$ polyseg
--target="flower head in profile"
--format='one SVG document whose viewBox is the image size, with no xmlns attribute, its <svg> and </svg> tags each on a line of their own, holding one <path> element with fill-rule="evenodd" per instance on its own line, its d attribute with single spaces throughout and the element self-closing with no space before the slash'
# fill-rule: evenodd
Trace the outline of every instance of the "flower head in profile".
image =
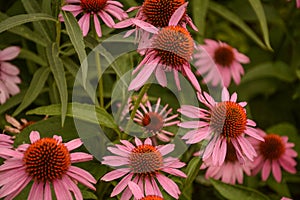
<svg viewBox="0 0 300 200">
<path fill-rule="evenodd" d="M 294 147 L 294 143 L 290 143 L 287 136 L 280 136 L 276 134 L 267 134 L 259 128 L 258 133 L 264 138 L 264 142 L 250 139 L 250 141 L 255 148 L 258 153 L 258 157 L 254 160 L 252 173 L 255 175 L 261 170 L 262 180 L 265 181 L 270 175 L 271 170 L 274 177 L 277 182 L 281 182 L 282 176 L 281 167 L 286 171 L 293 174 L 296 173 L 296 162 L 294 158 L 297 157 L 297 152 L 291 148 Z"/>
<path fill-rule="evenodd" d="M 147 101 L 146 101 L 145 105 L 141 103 L 140 106 L 141 110 L 137 110 L 136 114 L 133 120 L 142 126 L 145 132 L 146 133 L 147 133 L 149 137 L 154 136 L 155 136 L 160 140 L 165 142 L 169 142 L 170 140 L 169 136 L 173 136 L 174 134 L 173 133 L 163 129 L 165 127 L 172 126 L 177 124 L 181 121 L 177 120 L 173 121 L 172 120 L 178 117 L 178 114 L 170 115 L 172 111 L 172 107 L 168 109 L 168 104 L 167 104 L 162 108 L 160 108 L 161 99 L 159 97 L 154 108 L 152 106 L 149 100 Z"/>
<path fill-rule="evenodd" d="M 34 121 L 29 121 L 24 118 L 20 119 L 21 123 L 13 117 L 11 116 L 6 114 L 5 117 L 6 121 L 12 125 L 13 126 L 6 125 L 4 129 L 4 130 L 9 132 L 12 133 L 18 134 L 25 128 L 35 123 Z"/>
<path fill-rule="evenodd" d="M 207 168 L 206 175 L 205 173 L 205 178 L 209 178 L 220 179 L 224 182 L 226 183 L 235 184 L 237 180 L 237 182 L 242 185 L 243 181 L 243 177 L 244 171 L 249 177 L 251 174 L 251 169 L 252 165 L 250 161 L 247 159 L 246 160 L 242 165 L 237 158 L 236 151 L 234 147 L 231 142 L 227 142 L 227 150 L 224 162 L 223 164 L 219 166 L 213 165 L 212 159 L 211 157 L 203 161 L 202 165 L 201 165 L 200 169 L 204 169 Z M 197 157 L 200 154 L 196 154 Z"/>
<path fill-rule="evenodd" d="M 151 26 L 151 30 L 154 35 L 145 47 L 141 47 L 145 49 L 145 57 L 132 73 L 135 74 L 138 72 L 137 76 L 132 80 L 129 86 L 128 90 L 136 90 L 143 86 L 154 72 L 156 78 L 158 82 L 161 86 L 166 87 L 167 85 L 167 81 L 166 72 L 173 72 L 176 85 L 179 91 L 181 89 L 178 71 L 188 78 L 197 91 L 201 90 L 199 83 L 192 71 L 189 61 L 190 61 L 194 50 L 194 43 L 192 38 L 189 32 L 184 28 L 177 25 L 181 18 L 176 15 L 176 17 L 172 17 L 169 23 L 169 26 L 162 28 L 161 30 Z M 140 28 L 145 28 L 145 30 L 148 30 L 149 26 L 143 25 L 147 22 L 143 22 Z M 177 11 L 179 16 L 183 15 L 185 11 L 181 9 Z"/>
<path fill-rule="evenodd" d="M 13 141 L 11 136 L 4 134 L 0 134 L 0 157 L 3 158 L 9 158 L 9 156 L 7 156 L 5 152 L 7 150 L 5 149 L 9 149 L 13 148 L 13 145 L 14 141 Z"/>
<path fill-rule="evenodd" d="M 122 10 L 123 5 L 120 2 L 111 0 L 66 0 L 67 5 L 63 6 L 62 10 L 66 11 L 70 11 L 75 17 L 80 14 L 83 13 L 83 14 L 79 20 L 78 23 L 85 37 L 88 33 L 90 28 L 90 19 L 92 16 L 97 35 L 101 38 L 102 34 L 99 18 L 109 27 L 112 27 L 116 24 L 111 16 L 113 16 L 119 20 L 122 20 L 128 17 L 127 13 Z"/>
<path fill-rule="evenodd" d="M 135 142 L 136 146 L 125 140 L 121 140 L 122 145 L 117 144 L 113 147 L 108 147 L 108 150 L 114 154 L 113 156 L 107 156 L 103 157 L 102 165 L 103 164 L 118 168 L 108 173 L 101 178 L 101 180 L 110 181 L 123 177 L 121 181 L 116 185 L 111 195 L 111 197 L 118 195 L 123 191 L 121 199 L 130 199 L 132 195 L 131 189 L 127 186 L 130 181 L 134 182 L 140 187 L 142 191 L 145 191 L 146 195 L 155 193 L 158 196 L 162 196 L 161 192 L 157 183 L 158 182 L 165 190 L 168 193 L 173 197 L 177 199 L 179 198 L 180 192 L 179 188 L 173 180 L 163 174 L 166 173 L 185 178 L 187 176 L 177 168 L 184 167 L 186 163 L 180 162 L 178 158 L 168 157 L 164 158 L 164 156 L 168 154 L 174 150 L 174 144 L 170 144 L 157 146 L 153 146 L 150 138 L 148 138 L 143 142 L 139 139 L 135 137 Z"/>
<path fill-rule="evenodd" d="M 224 163 L 228 149 L 228 143 L 230 142 L 233 146 L 236 152 L 237 159 L 243 164 L 248 159 L 252 162 L 256 154 L 255 149 L 245 137 L 247 135 L 262 141 L 264 140 L 252 126 L 256 126 L 255 122 L 247 118 L 245 107 L 247 103 L 243 102 L 237 103 L 237 94 L 235 93 L 231 96 L 226 88 L 223 88 L 221 102 L 216 102 L 210 95 L 205 92 L 202 94 L 198 92 L 198 98 L 200 102 L 207 106 L 208 109 L 199 108 L 194 106 L 184 105 L 178 110 L 181 114 L 193 119 L 194 120 L 182 122 L 178 126 L 185 128 L 190 128 L 194 129 L 189 131 L 182 137 L 189 145 L 203 141 L 208 141 L 207 145 L 201 154 L 203 154 L 203 161 L 211 157 L 212 161 L 212 165 L 216 166 L 216 165 L 220 166 Z"/>
<path fill-rule="evenodd" d="M 20 72 L 20 70 L 14 65 L 6 61 L 9 61 L 17 57 L 20 52 L 20 48 L 15 46 L 11 46 L 6 48 L 2 50 L 0 50 L 0 104 L 4 104 L 11 94 L 12 96 L 15 95 L 21 91 L 17 85 L 17 84 L 21 83 L 21 79 L 18 76 Z"/>
<path fill-rule="evenodd" d="M 195 63 L 194 62 L 198 74 L 203 76 L 206 83 L 210 83 L 214 86 L 219 84 L 223 84 L 222 86 L 226 87 L 230 86 L 231 78 L 234 80 L 235 84 L 239 84 L 241 80 L 241 75 L 243 75 L 244 71 L 243 67 L 241 63 L 245 64 L 250 62 L 249 58 L 243 54 L 239 52 L 234 48 L 225 43 L 220 41 L 216 41 L 209 39 L 205 39 L 205 45 L 198 45 L 197 51 L 194 55 Z M 220 73 L 220 76 L 215 75 Z"/>
<path fill-rule="evenodd" d="M 94 190 L 96 189 L 93 185 L 96 181 L 91 174 L 84 170 L 75 166 L 72 166 L 73 163 L 85 162 L 93 159 L 91 155 L 81 152 L 69 153 L 83 144 L 79 138 L 66 143 L 62 143 L 62 138 L 56 135 L 51 138 L 40 138 L 40 134 L 36 131 L 32 131 L 30 134 L 30 138 L 31 144 L 23 144 L 18 147 L 17 150 L 6 150 L 6 155 L 10 157 L 5 160 L 3 165 L 0 166 L 0 175 L 1 179 L 0 184 L 0 198 L 13 199 L 33 180 L 33 184 L 29 193 L 28 199 L 52 199 L 52 195 L 51 188 L 53 188 L 57 198 L 68 199 L 73 199 L 72 192 L 76 200 L 83 199 L 81 192 L 77 185 L 78 182 Z"/>
</svg>

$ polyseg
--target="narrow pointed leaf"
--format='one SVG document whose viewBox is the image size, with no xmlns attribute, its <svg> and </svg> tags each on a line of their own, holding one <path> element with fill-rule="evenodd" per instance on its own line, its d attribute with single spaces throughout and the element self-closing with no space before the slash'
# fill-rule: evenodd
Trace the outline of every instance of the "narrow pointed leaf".
<svg viewBox="0 0 300 200">
<path fill-rule="evenodd" d="M 210 179 L 212 184 L 217 191 L 224 197 L 227 199 L 234 200 L 242 200 L 240 199 L 247 200 L 270 200 L 268 197 L 261 193 L 253 189 L 246 187 L 238 185 L 231 185 L 212 179 Z"/>
<path fill-rule="evenodd" d="M 261 40 L 252 30 L 243 20 L 241 20 L 239 16 L 229 10 L 225 7 L 219 4 L 212 1 L 210 1 L 209 4 L 209 9 L 225 18 L 226 19 L 237 26 L 241 29 L 261 47 L 266 49 L 267 48 Z"/>
<path fill-rule="evenodd" d="M 13 116 L 17 115 L 21 112 L 33 102 L 38 96 L 41 92 L 43 88 L 48 77 L 50 71 L 49 68 L 45 67 L 41 68 L 40 68 L 35 72 L 31 82 L 27 91 L 22 99 L 22 102 L 13 114 Z"/>
<path fill-rule="evenodd" d="M 67 111 L 66 115 L 75 118 L 80 119 L 84 121 L 90 122 L 95 124 L 99 124 L 107 127 L 110 128 L 116 129 L 117 127 L 111 115 L 104 109 L 99 107 L 95 107 L 95 105 L 76 103 L 68 103 L 67 106 Z M 29 111 L 25 114 L 47 115 L 60 115 L 61 113 L 61 105 L 59 104 L 55 104 L 53 105 L 40 107 Z"/>
<path fill-rule="evenodd" d="M 66 26 L 66 29 L 70 38 L 71 41 L 78 55 L 81 65 L 82 75 L 82 79 L 84 87 L 85 87 L 87 77 L 87 73 L 88 69 L 86 61 L 87 56 L 85 51 L 85 47 L 83 39 L 83 35 L 81 30 L 75 17 L 69 12 L 62 11 L 63 15 Z"/>
<path fill-rule="evenodd" d="M 61 112 L 62 126 L 63 126 L 66 115 L 67 109 L 68 95 L 66 78 L 65 77 L 65 73 L 64 69 L 63 64 L 60 58 L 59 59 L 59 54 L 58 49 L 56 43 L 54 43 L 48 47 L 47 48 L 47 55 L 50 66 L 50 68 L 54 77 L 60 95 L 61 105 Z"/>
<path fill-rule="evenodd" d="M 269 50 L 272 50 L 272 48 L 270 44 L 269 37 L 269 33 L 268 29 L 267 22 L 265 14 L 264 9 L 260 0 L 249 0 L 250 3 L 253 9 L 257 16 L 262 30 L 264 41 Z"/>
<path fill-rule="evenodd" d="M 20 25 L 30 22 L 38 21 L 43 20 L 48 20 L 56 22 L 56 21 L 53 17 L 46 14 L 40 13 L 36 13 L 34 14 L 22 14 L 10 17 L 0 22 L 0 33 L 1 33 L 17 26 Z"/>
</svg>

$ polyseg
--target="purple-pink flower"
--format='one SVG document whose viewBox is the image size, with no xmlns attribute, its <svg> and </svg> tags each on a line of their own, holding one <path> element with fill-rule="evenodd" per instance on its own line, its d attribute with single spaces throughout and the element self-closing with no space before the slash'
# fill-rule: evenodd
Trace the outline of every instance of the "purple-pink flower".
<svg viewBox="0 0 300 200">
<path fill-rule="evenodd" d="M 6 48 L 2 50 L 0 50 L 0 104 L 2 104 L 6 102 L 10 95 L 15 95 L 21 91 L 17 85 L 17 84 L 21 83 L 21 79 L 18 76 L 20 72 L 20 70 L 14 65 L 6 61 L 9 61 L 17 57 L 20 52 L 20 48 L 15 46 L 11 46 Z"/>
<path fill-rule="evenodd" d="M 264 140 L 252 126 L 256 126 L 255 122 L 247 118 L 245 107 L 247 103 L 243 102 L 237 103 L 237 94 L 233 93 L 231 97 L 226 87 L 222 89 L 222 102 L 217 102 L 208 94 L 206 92 L 198 93 L 198 99 L 209 109 L 205 109 L 189 105 L 184 105 L 178 110 L 181 114 L 193 119 L 193 120 L 181 122 L 178 126 L 185 128 L 189 128 L 194 129 L 187 132 L 181 139 L 187 140 L 186 143 L 191 144 L 197 143 L 206 140 L 209 142 L 201 154 L 203 153 L 203 161 L 211 157 L 213 165 L 218 165 L 219 166 L 223 164 L 225 160 L 228 147 L 228 142 L 231 142 L 235 149 L 237 158 L 243 164 L 248 158 L 251 162 L 257 154 L 256 154 L 255 150 L 248 140 L 245 138 L 245 134 L 262 141 Z"/>
<path fill-rule="evenodd" d="M 204 169 L 207 168 L 206 175 L 205 173 L 205 178 L 209 178 L 220 179 L 224 182 L 226 183 L 235 184 L 237 180 L 237 182 L 242 185 L 243 181 L 243 176 L 244 172 L 249 176 L 251 175 L 251 171 L 252 163 L 250 160 L 246 159 L 245 163 L 240 163 L 236 155 L 236 151 L 234 147 L 231 142 L 227 142 L 227 150 L 224 162 L 222 165 L 218 166 L 213 165 L 212 159 L 211 157 L 205 160 L 202 164 L 200 169 Z"/>
<path fill-rule="evenodd" d="M 135 137 L 135 142 L 136 146 L 125 140 L 121 140 L 122 145 L 117 144 L 113 147 L 108 147 L 108 150 L 114 154 L 113 156 L 107 156 L 103 157 L 102 165 L 103 164 L 118 168 L 108 173 L 101 178 L 101 180 L 110 181 L 123 177 L 121 181 L 116 185 L 111 195 L 111 197 L 118 195 L 123 191 L 121 198 L 123 200 L 129 200 L 133 194 L 128 186 L 127 188 L 129 182 L 131 181 L 136 183 L 146 195 L 151 195 L 155 194 L 158 196 L 162 196 L 162 194 L 156 181 L 158 181 L 164 190 L 177 200 L 181 192 L 174 181 L 163 174 L 163 172 L 185 178 L 187 176 L 177 168 L 184 167 L 186 163 L 180 162 L 178 158 L 168 157 L 163 157 L 174 150 L 175 146 L 174 144 L 170 144 L 157 146 L 153 146 L 150 138 L 148 138 L 143 142 L 139 139 Z"/>
<path fill-rule="evenodd" d="M 34 121 L 28 121 L 24 118 L 21 118 L 21 123 L 13 117 L 9 115 L 6 114 L 5 117 L 6 121 L 12 125 L 13 126 L 5 125 L 5 126 L 4 130 L 9 132 L 11 133 L 18 134 L 25 128 L 35 123 Z"/>
<path fill-rule="evenodd" d="M 80 14 L 83 13 L 78 22 L 79 25 L 85 37 L 88 33 L 90 28 L 90 19 L 92 16 L 93 20 L 95 29 L 98 36 L 101 37 L 102 33 L 99 17 L 107 26 L 112 28 L 116 24 L 111 16 L 111 15 L 120 20 L 125 20 L 128 16 L 126 12 L 122 10 L 123 5 L 120 2 L 111 0 L 65 0 L 68 5 L 62 6 L 62 10 L 66 11 L 70 11 L 75 17 Z"/>
<path fill-rule="evenodd" d="M 141 28 L 147 31 L 151 31 L 154 35 L 148 42 L 150 44 L 140 45 L 144 51 L 145 57 L 132 73 L 135 74 L 138 72 L 137 76 L 132 80 L 129 86 L 128 90 L 136 90 L 143 86 L 153 73 L 154 73 L 159 84 L 165 88 L 167 85 L 167 81 L 166 72 L 173 72 L 176 85 L 179 91 L 181 89 L 178 71 L 183 73 L 182 74 L 188 78 L 197 91 L 201 91 L 199 83 L 191 69 L 190 61 L 194 50 L 194 42 L 189 32 L 184 28 L 177 25 L 185 12 L 184 7 L 180 7 L 172 16 L 167 27 L 162 28 L 161 30 L 145 22 L 135 20 L 139 24 Z"/>
<path fill-rule="evenodd" d="M 254 160 L 252 173 L 255 175 L 261 171 L 262 180 L 265 181 L 270 175 L 271 170 L 274 177 L 277 182 L 281 182 L 282 176 L 281 167 L 286 171 L 290 173 L 295 174 L 297 169 L 295 168 L 297 164 L 294 158 L 297 157 L 297 152 L 291 148 L 294 147 L 294 143 L 290 143 L 287 136 L 280 136 L 276 134 L 267 134 L 259 128 L 258 133 L 264 138 L 264 142 L 250 139 L 250 141 L 258 153 L 258 157 Z"/>
<path fill-rule="evenodd" d="M 160 140 L 164 142 L 169 142 L 170 140 L 169 136 L 173 136 L 175 135 L 171 132 L 163 129 L 165 127 L 172 126 L 177 124 L 181 121 L 177 120 L 173 120 L 178 117 L 178 114 L 170 115 L 172 111 L 172 107 L 168 109 L 168 105 L 167 103 L 164 107 L 160 108 L 161 99 L 159 97 L 154 108 L 152 106 L 149 100 L 146 101 L 145 105 L 141 103 L 140 106 L 141 110 L 137 110 L 135 116 L 133 120 L 138 123 L 142 126 L 146 134 L 148 134 L 148 137 L 155 136 Z"/>
<path fill-rule="evenodd" d="M 203 77 L 205 83 L 210 83 L 214 86 L 221 84 L 221 86 L 227 87 L 230 85 L 231 77 L 238 86 L 241 80 L 241 75 L 243 75 L 244 71 L 243 67 L 241 63 L 245 64 L 250 62 L 249 58 L 243 54 L 239 52 L 234 48 L 225 43 L 220 41 L 216 41 L 209 39 L 205 39 L 205 45 L 197 45 L 197 51 L 194 55 L 195 62 L 194 64 L 197 69 L 197 73 Z"/>
<path fill-rule="evenodd" d="M 155 194 L 153 194 L 149 195 L 149 194 L 145 196 L 143 191 L 141 189 L 135 182 L 129 181 L 128 186 L 136 200 L 163 200 L 163 197 L 162 196 L 158 196 Z"/>
<path fill-rule="evenodd" d="M 30 134 L 30 138 L 31 144 L 21 144 L 16 150 L 6 149 L 4 153 L 10 158 L 5 160 L 3 165 L 0 166 L 0 198 L 13 199 L 32 181 L 33 181 L 29 194 L 28 199 L 52 199 L 52 195 L 51 188 L 53 188 L 57 199 L 73 199 L 72 193 L 77 200 L 83 199 L 81 192 L 77 185 L 78 181 L 79 182 L 93 190 L 96 188 L 92 185 L 96 183 L 96 181 L 90 173 L 78 167 L 71 165 L 74 163 L 85 162 L 93 159 L 92 155 L 81 152 L 69 153 L 83 144 L 80 139 L 75 139 L 66 143 L 62 143 L 62 137 L 54 135 L 53 138 L 40 138 L 40 134 L 36 131 L 32 131 Z"/>
</svg>

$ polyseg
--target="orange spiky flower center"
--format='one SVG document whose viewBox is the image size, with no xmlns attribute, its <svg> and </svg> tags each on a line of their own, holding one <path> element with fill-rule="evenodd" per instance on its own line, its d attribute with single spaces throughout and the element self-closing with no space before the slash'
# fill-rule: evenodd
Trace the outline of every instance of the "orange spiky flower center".
<svg viewBox="0 0 300 200">
<path fill-rule="evenodd" d="M 149 195 L 145 197 L 144 197 L 141 199 L 139 200 L 163 200 L 163 198 L 158 196 L 153 195 Z"/>
<path fill-rule="evenodd" d="M 142 12 L 146 15 L 147 19 L 146 21 L 156 27 L 164 27 L 168 26 L 170 19 L 173 14 L 179 7 L 185 3 L 185 0 L 145 0 L 142 7 Z"/>
<path fill-rule="evenodd" d="M 163 158 L 160 152 L 154 146 L 146 144 L 135 147 L 132 151 L 129 158 L 131 167 L 133 172 L 145 176 L 154 176 L 156 172 L 160 170 L 160 169 L 163 165 Z"/>
<path fill-rule="evenodd" d="M 153 47 L 157 53 L 157 54 L 161 59 L 162 64 L 167 66 L 171 66 L 177 70 L 181 70 L 182 66 L 183 65 L 190 61 L 194 49 L 194 45 L 193 40 L 189 32 L 185 28 L 177 26 L 169 26 L 160 30 L 156 36 L 153 42 Z"/>
<path fill-rule="evenodd" d="M 235 138 L 243 134 L 246 129 L 247 120 L 247 116 L 245 111 L 244 108 L 237 103 L 229 101 L 225 101 L 227 102 L 221 102 L 216 105 L 212 110 L 211 115 L 211 126 L 213 131 L 217 134 L 221 134 L 229 139 L 231 138 Z"/>
<path fill-rule="evenodd" d="M 25 152 L 23 160 L 25 164 L 26 168 L 26 172 L 31 176 L 37 181 L 43 181 L 43 182 L 47 181 L 51 182 L 56 179 L 60 179 L 68 170 L 70 165 L 71 165 L 71 161 L 70 154 L 66 146 L 62 143 L 53 138 L 43 138 L 38 140 L 29 146 Z"/>
</svg>

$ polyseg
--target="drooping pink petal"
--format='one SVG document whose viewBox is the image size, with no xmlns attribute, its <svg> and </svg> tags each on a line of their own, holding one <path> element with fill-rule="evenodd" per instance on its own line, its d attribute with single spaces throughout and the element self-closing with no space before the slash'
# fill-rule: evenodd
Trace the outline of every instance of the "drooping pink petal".
<svg viewBox="0 0 300 200">
<path fill-rule="evenodd" d="M 1 51 L 0 52 L 0 61 L 6 61 L 11 60 L 17 57 L 21 50 L 20 47 L 14 46 L 10 46 L 12 47 L 8 47 L 4 49 Z"/>
<path fill-rule="evenodd" d="M 97 15 L 95 15 L 93 16 L 94 20 L 94 24 L 96 32 L 98 36 L 98 37 L 102 37 L 102 35 L 101 26 Z"/>
<path fill-rule="evenodd" d="M 177 199 L 179 198 L 179 194 L 181 193 L 178 187 L 175 182 L 171 179 L 170 179 L 163 175 L 158 173 L 156 176 L 156 177 L 158 181 L 165 190 L 168 193 L 173 197 Z"/>
<path fill-rule="evenodd" d="M 121 168 L 123 169 L 117 169 L 110 172 L 104 175 L 101 179 L 102 180 L 107 181 L 111 181 L 119 178 L 125 175 L 130 172 L 130 169 L 129 168 L 125 169 Z"/>
<path fill-rule="evenodd" d="M 172 15 L 169 21 L 169 24 L 167 25 L 172 26 L 177 26 L 180 20 L 181 20 L 183 16 L 186 12 L 187 7 L 188 3 L 187 1 L 186 3 L 185 3 L 178 8 L 176 10 Z"/>
<path fill-rule="evenodd" d="M 128 184 L 128 186 L 132 193 L 136 199 L 142 199 L 144 197 L 143 193 L 140 188 L 137 184 L 131 181 L 129 181 Z"/>
<path fill-rule="evenodd" d="M 90 25 L 90 15 L 89 13 L 85 13 L 79 20 L 78 23 L 83 33 L 83 36 L 86 36 L 88 33 Z"/>
<path fill-rule="evenodd" d="M 175 146 L 174 144 L 167 144 L 165 145 L 164 145 L 160 147 L 158 147 L 159 152 L 163 155 L 162 156 L 166 155 L 174 150 Z"/>
<path fill-rule="evenodd" d="M 281 182 L 282 174 L 281 175 L 281 170 L 279 164 L 280 163 L 276 160 L 272 160 L 271 162 L 272 168 L 272 172 L 274 177 L 277 182 Z"/>
<path fill-rule="evenodd" d="M 130 173 L 127 175 L 116 185 L 111 194 L 111 197 L 115 196 L 122 192 L 127 186 L 129 182 L 132 178 L 133 174 L 131 173 Z"/>
<path fill-rule="evenodd" d="M 71 158 L 71 163 L 73 163 L 84 162 L 89 161 L 93 159 L 93 156 L 89 154 L 81 152 L 75 152 L 77 153 L 72 153 L 70 154 Z"/>
<path fill-rule="evenodd" d="M 63 144 L 67 147 L 67 148 L 70 152 L 71 151 L 81 146 L 83 143 L 79 137 L 78 139 L 75 139 L 70 141 L 66 143 Z"/>
</svg>

